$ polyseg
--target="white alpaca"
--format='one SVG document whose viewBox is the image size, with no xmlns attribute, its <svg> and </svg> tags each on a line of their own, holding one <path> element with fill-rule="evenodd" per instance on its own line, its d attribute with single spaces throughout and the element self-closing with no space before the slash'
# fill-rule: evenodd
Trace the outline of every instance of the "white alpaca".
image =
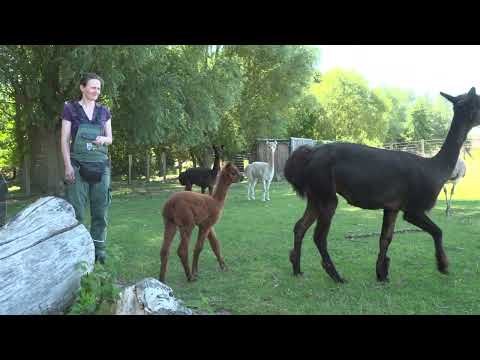
<svg viewBox="0 0 480 360">
<path fill-rule="evenodd" d="M 258 180 L 263 182 L 263 201 L 270 201 L 269 192 L 270 185 L 274 175 L 274 156 L 277 145 L 277 141 L 272 142 L 266 141 L 267 147 L 270 151 L 270 157 L 268 163 L 264 162 L 254 162 L 248 165 L 245 170 L 245 174 L 248 178 L 248 195 L 247 193 L 248 200 L 255 200 L 255 187 Z"/>
<path fill-rule="evenodd" d="M 445 184 L 443 189 L 444 191 L 447 205 L 446 210 L 446 215 L 449 216 L 451 212 L 451 200 L 454 193 L 455 186 L 456 186 L 459 181 L 465 177 L 466 171 L 466 165 L 465 161 L 460 158 L 459 158 L 453 171 L 452 174 Z M 447 189 L 446 185 L 449 183 L 453 184 L 452 185 L 452 186 L 450 194 L 450 199 L 448 199 L 447 194 Z"/>
</svg>

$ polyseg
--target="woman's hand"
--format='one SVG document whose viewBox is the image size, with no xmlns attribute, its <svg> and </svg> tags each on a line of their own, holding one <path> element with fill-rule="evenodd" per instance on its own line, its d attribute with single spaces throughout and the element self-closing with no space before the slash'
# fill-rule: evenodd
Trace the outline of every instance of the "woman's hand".
<svg viewBox="0 0 480 360">
<path fill-rule="evenodd" d="M 104 145 L 107 139 L 105 138 L 107 137 L 101 136 L 97 136 L 94 142 L 93 143 L 97 145 Z"/>
<path fill-rule="evenodd" d="M 71 166 L 73 165 L 67 165 L 65 169 L 65 179 L 68 183 L 73 184 L 75 181 L 75 172 L 73 167 Z"/>
</svg>

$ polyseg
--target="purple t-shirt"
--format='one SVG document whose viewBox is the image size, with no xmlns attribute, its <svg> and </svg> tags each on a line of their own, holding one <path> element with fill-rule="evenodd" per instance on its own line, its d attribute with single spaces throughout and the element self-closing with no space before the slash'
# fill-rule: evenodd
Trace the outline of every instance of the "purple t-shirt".
<svg viewBox="0 0 480 360">
<path fill-rule="evenodd" d="M 89 120 L 82 106 L 76 100 L 74 101 L 65 102 L 64 107 L 61 118 L 71 122 L 71 135 L 72 139 L 75 139 L 80 123 L 96 123 L 101 124 L 104 128 L 106 123 L 111 117 L 111 113 L 109 109 L 105 106 L 96 102 L 92 118 L 92 121 Z"/>
</svg>

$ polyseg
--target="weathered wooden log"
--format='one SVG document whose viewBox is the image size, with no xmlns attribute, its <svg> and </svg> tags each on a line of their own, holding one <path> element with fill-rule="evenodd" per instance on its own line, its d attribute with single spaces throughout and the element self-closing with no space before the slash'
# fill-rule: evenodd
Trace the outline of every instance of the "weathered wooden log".
<svg viewBox="0 0 480 360">
<path fill-rule="evenodd" d="M 153 278 L 146 278 L 133 285 L 128 287 L 123 290 L 117 303 L 116 315 L 192 315 L 193 311 L 184 306 L 181 300 L 176 299 L 173 294 L 173 290 L 169 287 L 161 282 Z"/>
<path fill-rule="evenodd" d="M 76 292 L 80 287 L 80 280 L 83 275 L 93 270 L 94 258 L 94 246 L 93 241 L 87 229 L 76 220 L 73 207 L 65 200 L 55 197 L 43 197 L 20 212 L 0 230 L 0 314 L 60 314 L 65 312 L 75 299 Z"/>
</svg>

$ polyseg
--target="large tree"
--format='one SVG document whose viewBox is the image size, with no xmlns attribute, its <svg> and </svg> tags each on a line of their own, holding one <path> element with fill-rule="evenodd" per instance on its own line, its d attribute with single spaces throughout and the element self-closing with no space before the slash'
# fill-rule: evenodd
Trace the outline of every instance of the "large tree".
<svg viewBox="0 0 480 360">
<path fill-rule="evenodd" d="M 59 144 L 60 116 L 64 101 L 69 100 L 79 95 L 78 83 L 81 73 L 91 71 L 98 73 L 104 78 L 106 85 L 103 91 L 102 100 L 112 105 L 111 99 L 115 99 L 118 94 L 118 88 L 124 80 L 123 69 L 117 65 L 117 60 L 126 57 L 125 65 L 134 63 L 138 52 L 132 51 L 133 47 L 107 46 L 12 45 L 0 46 L 0 80 L 3 96 L 14 101 L 15 138 L 17 149 L 17 166 L 20 166 L 25 155 L 31 155 L 32 188 L 47 193 L 58 193 L 61 188 L 61 179 L 63 175 L 63 164 Z"/>
<path fill-rule="evenodd" d="M 312 91 L 318 98 L 321 105 L 325 112 L 324 120 L 329 124 L 322 124 L 324 133 L 318 136 L 323 139 L 349 141 L 364 143 L 381 143 L 385 137 L 388 126 L 387 120 L 385 116 L 386 108 L 386 104 L 373 90 L 369 88 L 366 80 L 356 72 L 339 69 L 332 69 L 323 75 L 320 83 L 312 85 Z"/>
<path fill-rule="evenodd" d="M 298 96 L 310 81 L 315 54 L 304 46 L 217 46 L 206 45 L 146 46 L 112 46 L 0 45 L 0 88 L 2 104 L 1 110 L 6 110 L 5 104 L 11 104 L 1 126 L 14 123 L 15 164 L 20 167 L 25 155 L 31 155 L 33 188 L 48 193 L 55 193 L 60 190 L 63 173 L 63 164 L 59 149 L 60 114 L 65 101 L 79 96 L 78 80 L 83 72 L 97 72 L 105 81 L 100 100 L 111 108 L 114 143 L 110 149 L 115 170 L 125 173 L 128 154 L 140 154 L 137 158 L 143 158 L 146 151 L 159 156 L 161 152 L 167 151 L 169 160 L 173 156 L 180 159 L 193 156 L 203 163 L 207 160 L 212 143 L 225 144 L 230 151 L 237 151 L 253 144 L 256 138 L 262 136 L 270 137 L 280 134 L 285 119 L 280 115 Z M 137 161 L 137 166 L 144 165 Z"/>
<path fill-rule="evenodd" d="M 386 143 L 402 142 L 407 140 L 408 118 L 409 109 L 412 105 L 415 99 L 413 92 L 406 90 L 392 88 L 380 88 L 375 90 L 378 96 L 383 99 L 383 100 L 386 105 L 386 111 L 385 115 L 388 123 L 388 129 L 383 142 Z"/>
<path fill-rule="evenodd" d="M 224 121 L 234 121 L 236 124 L 223 125 L 227 128 L 239 129 L 238 138 L 241 147 L 252 150 L 257 138 L 265 138 L 281 136 L 284 131 L 286 119 L 283 115 L 290 105 L 295 102 L 312 80 L 314 70 L 313 66 L 317 58 L 317 54 L 314 49 L 303 46 L 275 45 L 256 45 L 244 46 L 227 46 L 226 53 L 232 56 L 238 56 L 241 60 L 243 75 L 243 88 L 240 100 L 229 117 L 225 117 Z"/>
</svg>

